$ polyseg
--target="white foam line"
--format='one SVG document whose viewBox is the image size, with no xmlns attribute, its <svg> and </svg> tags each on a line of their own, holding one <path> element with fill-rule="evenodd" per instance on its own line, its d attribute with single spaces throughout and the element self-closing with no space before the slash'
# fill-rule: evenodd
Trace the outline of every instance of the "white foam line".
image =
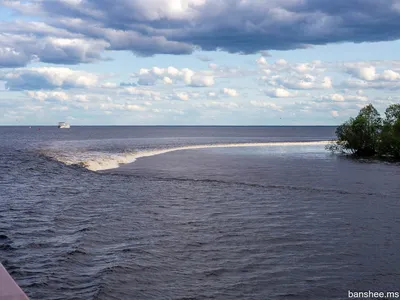
<svg viewBox="0 0 400 300">
<path fill-rule="evenodd" d="M 318 141 L 314 142 L 278 142 L 256 143 L 246 143 L 224 144 L 218 144 L 196 145 L 186 146 L 171 148 L 156 150 L 151 150 L 131 153 L 127 153 L 122 155 L 117 155 L 109 157 L 102 157 L 98 159 L 93 160 L 89 160 L 81 163 L 81 165 L 90 170 L 95 171 L 105 170 L 117 168 L 121 165 L 134 162 L 137 158 L 148 157 L 163 154 L 176 151 L 187 150 L 201 149 L 212 148 L 223 148 L 246 147 L 255 147 L 288 146 L 302 146 L 321 145 L 325 145 L 329 143 L 329 141 Z"/>
</svg>

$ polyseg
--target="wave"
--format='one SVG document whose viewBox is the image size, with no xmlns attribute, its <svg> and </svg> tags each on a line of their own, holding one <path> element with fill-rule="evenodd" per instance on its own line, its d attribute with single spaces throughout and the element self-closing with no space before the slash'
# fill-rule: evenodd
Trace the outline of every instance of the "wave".
<svg viewBox="0 0 400 300">
<path fill-rule="evenodd" d="M 215 148 L 225 148 L 248 147 L 268 147 L 291 146 L 305 146 L 326 145 L 331 141 L 313 141 L 311 142 L 270 142 L 248 143 L 234 143 L 214 144 L 192 145 L 159 149 L 142 150 L 115 154 L 111 153 L 95 152 L 87 152 L 69 153 L 53 151 L 42 151 L 42 154 L 52 159 L 63 163 L 67 165 L 77 165 L 92 171 L 98 171 L 114 169 L 124 164 L 132 163 L 138 159 L 144 157 L 148 157 L 167 153 L 176 151 Z"/>
</svg>

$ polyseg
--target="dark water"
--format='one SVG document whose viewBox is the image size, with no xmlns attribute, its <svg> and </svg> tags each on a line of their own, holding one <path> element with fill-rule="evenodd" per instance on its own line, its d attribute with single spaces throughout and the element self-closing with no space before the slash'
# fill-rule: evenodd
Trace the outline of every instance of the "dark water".
<svg viewBox="0 0 400 300">
<path fill-rule="evenodd" d="M 347 291 L 398 291 L 400 280 L 400 165 L 379 162 L 358 162 L 329 154 L 319 142 L 333 138 L 334 127 L 79 127 L 66 130 L 52 128 L 0 127 L 0 260 L 32 299 L 347 299 Z M 227 144 L 233 147 L 190 149 L 186 146 Z M 306 144 L 267 144 L 271 142 L 298 142 L 313 142 Z M 119 162 L 135 161 L 135 162 L 106 170 Z M 182 150 L 157 155 L 170 147 Z M 96 173 L 81 166 L 102 169 Z"/>
</svg>

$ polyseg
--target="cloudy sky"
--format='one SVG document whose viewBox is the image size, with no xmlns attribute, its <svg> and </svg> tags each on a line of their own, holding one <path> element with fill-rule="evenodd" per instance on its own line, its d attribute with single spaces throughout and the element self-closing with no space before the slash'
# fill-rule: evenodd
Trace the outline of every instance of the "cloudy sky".
<svg viewBox="0 0 400 300">
<path fill-rule="evenodd" d="M 53 125 L 60 121 L 69 121 L 72 125 L 90 124 L 121 125 L 182 125 L 186 124 L 201 125 L 336 125 L 353 115 L 366 104 L 372 103 L 382 112 L 390 103 L 400 103 L 400 0 L 121 0 L 0 0 L 0 125 Z"/>
</svg>

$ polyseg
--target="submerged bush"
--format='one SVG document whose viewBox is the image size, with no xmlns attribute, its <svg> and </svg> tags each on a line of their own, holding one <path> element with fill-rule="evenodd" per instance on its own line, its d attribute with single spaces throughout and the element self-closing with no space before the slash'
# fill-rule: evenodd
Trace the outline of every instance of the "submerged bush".
<svg viewBox="0 0 400 300">
<path fill-rule="evenodd" d="M 359 114 L 355 118 L 351 118 L 346 122 L 338 127 L 336 131 L 337 140 L 328 145 L 326 148 L 331 151 L 336 152 L 349 153 L 360 157 L 383 156 L 387 156 L 396 158 L 400 158 L 400 104 L 393 104 L 386 109 L 385 116 L 385 120 L 382 120 L 377 110 L 370 104 L 360 110 Z"/>
</svg>

